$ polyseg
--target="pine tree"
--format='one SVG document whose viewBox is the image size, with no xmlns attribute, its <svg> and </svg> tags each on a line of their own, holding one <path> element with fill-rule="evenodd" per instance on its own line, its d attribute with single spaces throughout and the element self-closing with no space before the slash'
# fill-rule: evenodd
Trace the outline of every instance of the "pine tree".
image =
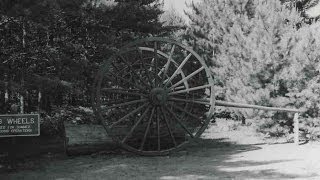
<svg viewBox="0 0 320 180">
<path fill-rule="evenodd" d="M 53 105 L 57 105 L 66 104 L 65 99 L 74 99 L 75 96 L 85 97 L 89 103 L 94 74 L 100 63 L 112 55 L 116 49 L 122 46 L 129 41 L 142 37 L 159 34 L 167 31 L 159 20 L 159 16 L 162 12 L 160 8 L 162 4 L 157 0 L 137 0 L 133 1 L 123 0 L 116 1 L 111 4 L 104 4 L 97 0 L 83 0 L 75 1 L 53 0 L 4 0 L 0 2 L 0 59 L 1 67 L 0 78 L 2 82 L 10 84 L 10 95 L 14 100 L 16 93 L 25 94 L 29 94 L 35 90 L 40 92 L 39 97 Z M 7 91 L 3 88 L 2 92 Z M 87 106 L 91 106 L 88 102 Z"/>
<path fill-rule="evenodd" d="M 290 58 L 286 53 L 290 50 L 290 39 L 294 39 L 296 31 L 295 24 L 301 20 L 299 14 L 294 10 L 287 9 L 278 1 L 231 1 L 217 0 L 213 1 L 205 0 L 201 3 L 192 5 L 193 13 L 189 14 L 191 21 L 189 29 L 190 44 L 198 50 L 207 62 L 211 64 L 213 74 L 217 83 L 218 96 L 226 100 L 264 105 L 273 105 L 271 99 L 284 94 L 279 91 L 278 74 Z"/>
<path fill-rule="evenodd" d="M 183 19 L 182 15 L 177 12 L 172 6 L 171 8 L 165 11 L 160 17 L 160 22 L 162 22 L 164 27 L 170 29 L 169 34 L 167 34 L 165 35 L 180 42 L 184 42 L 184 38 L 185 32 L 187 25 L 187 23 L 185 19 Z"/>
</svg>

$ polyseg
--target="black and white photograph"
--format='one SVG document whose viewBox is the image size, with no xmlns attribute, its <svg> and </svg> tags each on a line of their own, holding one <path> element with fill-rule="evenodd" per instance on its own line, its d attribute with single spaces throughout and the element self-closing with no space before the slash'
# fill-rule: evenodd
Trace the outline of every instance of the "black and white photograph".
<svg viewBox="0 0 320 180">
<path fill-rule="evenodd" d="M 290 180 L 320 180 L 320 0 L 0 0 L 0 180 L 226 180 Z"/>
</svg>

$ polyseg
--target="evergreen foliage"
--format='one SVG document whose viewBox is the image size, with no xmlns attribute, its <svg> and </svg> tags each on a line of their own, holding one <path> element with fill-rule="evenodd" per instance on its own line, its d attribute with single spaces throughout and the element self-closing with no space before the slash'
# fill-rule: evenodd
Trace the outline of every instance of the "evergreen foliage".
<svg viewBox="0 0 320 180">
<path fill-rule="evenodd" d="M 284 55 L 288 48 L 290 38 L 294 38 L 296 30 L 294 26 L 300 19 L 299 15 L 292 10 L 285 9 L 278 1 L 225 1 L 219 0 L 215 1 L 204 1 L 198 5 L 193 4 L 194 13 L 188 15 L 192 21 L 188 33 L 192 46 L 197 48 L 207 62 L 212 63 L 212 71 L 217 84 L 224 89 L 218 88 L 225 95 L 224 99 L 239 102 L 253 103 L 263 105 L 270 105 L 268 99 L 279 94 L 274 94 L 280 87 L 276 81 L 276 75 L 282 67 L 282 63 L 291 58 Z M 251 8 L 247 8 L 249 3 L 254 3 Z"/>
<path fill-rule="evenodd" d="M 162 3 L 158 0 L 119 0 L 110 4 L 95 0 L 73 0 L 69 1 L 59 0 L 2 0 L 0 6 L 0 82 L 5 86 L 1 86 L 1 104 L 3 108 L 7 90 L 9 104 L 18 103 L 18 98 L 26 97 L 21 101 L 25 102 L 26 112 L 36 111 L 38 92 L 41 92 L 41 109 L 50 112 L 51 106 L 72 105 L 80 105 L 91 106 L 90 99 L 91 90 L 94 74 L 102 61 L 108 58 L 115 51 L 129 41 L 142 37 L 164 33 L 169 29 L 163 27 L 158 17 L 162 13 L 161 8 Z"/>
<path fill-rule="evenodd" d="M 319 34 L 318 23 L 310 25 L 302 23 L 302 18 L 297 10 L 292 8 L 287 8 L 281 4 L 279 0 L 265 0 L 259 1 L 247 0 L 243 1 L 237 0 L 233 1 L 221 0 L 203 0 L 202 2 L 191 5 L 193 11 L 187 14 L 191 21 L 187 31 L 183 36 L 195 50 L 200 53 L 207 63 L 211 65 L 212 72 L 216 83 L 217 99 L 261 105 L 270 106 L 304 108 L 308 110 L 305 116 L 318 117 L 319 109 L 318 75 L 319 59 Z M 263 112 L 264 116 L 273 117 L 273 122 L 283 127 L 288 126 L 292 128 L 292 118 L 290 114 Z M 247 111 L 247 116 L 252 117 L 257 116 L 256 111 Z M 301 28 L 296 27 L 300 22 Z"/>
<path fill-rule="evenodd" d="M 162 22 L 165 27 L 170 28 L 173 30 L 169 33 L 165 35 L 180 42 L 183 42 L 184 40 L 184 39 L 183 35 L 187 27 L 187 23 L 185 19 L 183 19 L 182 15 L 178 13 L 175 9 L 171 8 L 167 10 L 160 16 L 160 21 Z"/>
</svg>

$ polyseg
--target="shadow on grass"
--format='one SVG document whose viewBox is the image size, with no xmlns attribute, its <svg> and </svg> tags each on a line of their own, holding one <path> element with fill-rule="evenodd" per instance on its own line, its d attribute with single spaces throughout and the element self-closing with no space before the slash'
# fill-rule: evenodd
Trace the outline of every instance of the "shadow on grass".
<svg viewBox="0 0 320 180">
<path fill-rule="evenodd" d="M 132 154 L 107 154 L 95 156 L 65 157 L 65 159 L 59 159 L 41 162 L 41 168 L 17 172 L 0 176 L 0 179 L 22 179 L 26 180 L 37 179 L 57 179 L 61 178 L 70 179 L 90 179 L 94 180 L 117 179 L 161 179 L 165 180 L 178 179 L 233 179 L 284 179 L 299 178 L 304 179 L 315 176 L 315 174 L 306 175 L 306 176 L 293 174 L 296 172 L 285 173 L 277 171 L 272 165 L 293 161 L 295 160 L 281 160 L 255 161 L 236 159 L 244 153 L 259 150 L 262 148 L 255 145 L 241 145 L 226 141 L 223 139 L 199 139 L 199 141 L 191 143 L 184 149 L 168 156 L 150 157 L 139 156 Z"/>
</svg>

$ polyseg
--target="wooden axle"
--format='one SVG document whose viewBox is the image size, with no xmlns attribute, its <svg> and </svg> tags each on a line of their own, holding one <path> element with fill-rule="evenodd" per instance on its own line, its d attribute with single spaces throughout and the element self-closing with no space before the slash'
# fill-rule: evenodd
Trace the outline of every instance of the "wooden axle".
<svg viewBox="0 0 320 180">
<path fill-rule="evenodd" d="M 295 113 L 293 121 L 294 121 L 294 143 L 298 145 L 299 145 L 299 114 L 303 112 L 304 112 L 304 110 L 294 109 L 285 108 L 273 107 L 262 106 L 254 105 L 239 103 L 230 102 L 218 100 L 216 100 L 215 103 L 216 106 L 234 107 L 237 108 L 244 108 L 257 109 L 271 111 L 275 111 L 290 112 Z M 197 100 L 197 102 L 202 103 L 210 104 L 210 101 L 208 100 Z"/>
<path fill-rule="evenodd" d="M 303 111 L 305 110 L 293 109 L 284 108 L 274 107 L 269 107 L 263 106 L 253 105 L 238 103 L 229 102 L 217 100 L 215 102 L 216 107 L 217 106 L 233 107 L 238 108 L 247 108 L 264 110 L 271 111 L 278 111 L 287 112 L 291 112 L 295 113 L 293 121 L 294 121 L 294 143 L 298 145 L 299 143 L 299 113 L 305 112 Z M 208 100 L 207 102 L 209 102 Z"/>
<path fill-rule="evenodd" d="M 264 106 L 254 105 L 239 103 L 230 102 L 218 100 L 215 100 L 215 106 L 221 106 L 239 108 L 244 108 L 257 109 L 271 111 L 276 111 L 291 112 L 300 113 L 304 112 L 304 110 L 294 109 L 284 108 L 274 107 L 270 107 Z M 211 105 L 209 99 L 199 99 L 187 100 L 179 98 L 169 98 L 169 100 L 176 101 L 192 103 L 202 104 L 207 105 Z"/>
<path fill-rule="evenodd" d="M 230 102 L 217 100 L 215 102 L 216 107 L 217 106 L 233 107 L 238 108 L 244 108 L 257 109 L 271 111 L 276 111 L 291 112 L 300 113 L 304 112 L 303 110 L 295 109 L 284 108 L 274 107 L 270 107 L 264 106 L 254 105 L 239 103 Z"/>
</svg>

